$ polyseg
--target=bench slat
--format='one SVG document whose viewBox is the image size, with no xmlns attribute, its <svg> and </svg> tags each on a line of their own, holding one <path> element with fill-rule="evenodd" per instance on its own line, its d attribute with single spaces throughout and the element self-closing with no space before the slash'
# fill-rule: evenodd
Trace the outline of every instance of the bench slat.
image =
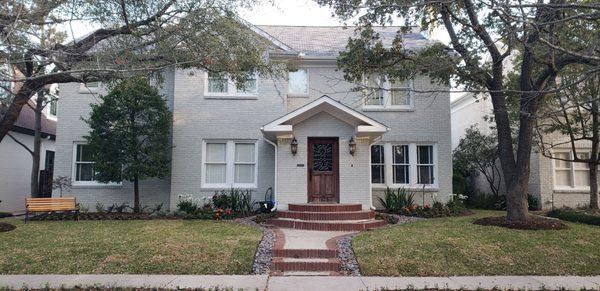
<svg viewBox="0 0 600 291">
<path fill-rule="evenodd" d="M 76 200 L 75 197 L 65 197 L 61 198 L 26 198 L 26 206 L 27 210 L 32 212 L 53 211 L 73 211 L 77 210 Z"/>
</svg>

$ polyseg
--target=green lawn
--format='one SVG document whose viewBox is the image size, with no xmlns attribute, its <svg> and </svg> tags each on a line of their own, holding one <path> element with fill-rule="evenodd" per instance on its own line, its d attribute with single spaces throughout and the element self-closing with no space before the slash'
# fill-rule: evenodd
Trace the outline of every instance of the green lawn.
<svg viewBox="0 0 600 291">
<path fill-rule="evenodd" d="M 0 233 L 0 274 L 38 274 L 51 273 L 60 274 L 93 273 L 176 274 L 250 274 L 255 251 L 262 236 L 261 230 L 252 227 L 234 223 L 213 221 L 154 220 L 150 221 L 86 221 L 30 222 L 24 225 L 21 220 L 11 219 L 2 219 L 1 221 L 17 224 L 17 229 L 9 232 Z"/>
<path fill-rule="evenodd" d="M 363 275 L 374 276 L 439 276 L 462 275 L 600 275 L 600 227 L 573 223 L 567 223 L 571 229 L 545 231 L 517 230 L 488 226 L 479 226 L 471 223 L 478 218 L 488 216 L 502 216 L 504 212 L 478 211 L 475 215 L 464 217 L 430 219 L 391 228 L 385 228 L 362 233 L 353 239 L 353 246 Z"/>
</svg>

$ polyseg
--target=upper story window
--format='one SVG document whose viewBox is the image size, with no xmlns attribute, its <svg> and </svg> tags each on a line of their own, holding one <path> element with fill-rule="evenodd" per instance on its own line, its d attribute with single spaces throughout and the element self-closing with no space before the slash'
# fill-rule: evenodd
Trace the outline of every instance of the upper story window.
<svg viewBox="0 0 600 291">
<path fill-rule="evenodd" d="M 309 80 L 308 69 L 302 68 L 295 71 L 288 72 L 288 94 L 294 96 L 307 96 L 309 93 Z"/>
<path fill-rule="evenodd" d="M 95 81 L 91 82 L 81 83 L 79 91 L 81 93 L 98 93 L 99 89 L 100 89 L 101 83 L 97 81 Z"/>
<path fill-rule="evenodd" d="M 364 84 L 365 88 L 363 97 L 364 101 L 363 105 L 364 109 L 376 109 L 402 110 L 413 109 L 414 105 L 413 98 L 411 90 L 412 86 L 412 81 L 391 81 L 384 77 L 376 76 L 371 76 L 366 78 Z"/>
<path fill-rule="evenodd" d="M 205 96 L 228 96 L 232 97 L 239 96 L 256 96 L 258 92 L 258 79 L 256 74 L 250 75 L 248 79 L 243 83 L 237 83 L 230 78 L 224 73 L 209 72 L 206 79 L 207 81 L 205 85 Z"/>
<path fill-rule="evenodd" d="M 554 159 L 554 170 L 555 184 L 554 182 L 555 189 L 582 189 L 584 190 L 589 189 L 590 184 L 589 181 L 589 165 L 586 163 L 580 163 L 570 162 L 574 157 L 573 152 L 568 150 L 566 151 L 561 151 L 553 153 L 553 156 L 558 159 Z M 590 153 L 583 150 L 578 150 L 577 153 L 582 159 L 588 159 L 590 154 Z"/>
<path fill-rule="evenodd" d="M 256 154 L 256 143 L 253 141 L 206 141 L 204 145 L 203 171 L 204 175 L 202 182 L 203 187 L 210 188 L 221 188 L 234 187 L 251 188 L 256 187 L 257 171 Z"/>
<path fill-rule="evenodd" d="M 57 116 L 57 104 L 58 100 L 57 99 L 53 99 L 49 102 L 48 107 L 49 107 L 48 112 L 50 116 L 55 117 Z"/>
<path fill-rule="evenodd" d="M 390 187 L 417 186 L 436 186 L 437 183 L 435 179 L 437 171 L 437 148 L 435 144 L 430 144 L 426 145 L 413 143 L 385 143 L 371 146 L 371 175 L 373 184 L 384 184 Z"/>
</svg>

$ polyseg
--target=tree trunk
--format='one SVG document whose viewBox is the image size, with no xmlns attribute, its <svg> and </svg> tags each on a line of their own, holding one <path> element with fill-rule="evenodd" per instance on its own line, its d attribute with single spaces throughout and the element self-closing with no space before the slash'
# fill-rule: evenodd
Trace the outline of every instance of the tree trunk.
<svg viewBox="0 0 600 291">
<path fill-rule="evenodd" d="M 597 99 L 593 99 L 591 103 L 592 125 L 592 140 L 591 138 L 592 146 L 590 156 L 589 171 L 590 193 L 590 201 L 589 205 L 590 209 L 599 209 L 598 200 L 598 179 L 597 175 L 598 169 L 598 158 L 600 142 L 600 121 L 598 101 Z"/>
<path fill-rule="evenodd" d="M 139 179 L 137 175 L 134 178 L 134 211 L 135 213 L 139 213 L 141 209 L 140 204 L 139 185 Z"/>
<path fill-rule="evenodd" d="M 32 165 L 30 181 L 30 191 L 31 197 L 38 197 L 39 191 L 39 173 L 40 163 L 41 141 L 41 118 L 42 112 L 44 105 L 44 93 L 41 89 L 37 94 L 36 102 L 36 106 L 34 110 L 35 114 L 34 137 L 33 149 L 32 158 Z"/>
<path fill-rule="evenodd" d="M 589 163 L 590 170 L 589 171 L 590 193 L 590 206 L 589 204 L 590 209 L 597 209 L 599 208 L 598 201 L 598 180 L 597 173 L 598 175 L 597 165 L 594 163 Z"/>
</svg>

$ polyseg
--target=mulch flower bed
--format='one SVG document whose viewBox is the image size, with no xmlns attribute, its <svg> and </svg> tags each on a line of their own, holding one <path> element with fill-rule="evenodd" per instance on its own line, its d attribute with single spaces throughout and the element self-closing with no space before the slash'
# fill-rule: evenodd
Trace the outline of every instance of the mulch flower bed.
<svg viewBox="0 0 600 291">
<path fill-rule="evenodd" d="M 559 220 L 553 219 L 544 218 L 536 216 L 530 216 L 527 220 L 523 221 L 508 221 L 506 217 L 502 216 L 503 217 L 487 217 L 476 220 L 472 223 L 479 225 L 488 226 L 497 226 L 509 228 L 513 229 L 534 230 L 555 230 L 566 229 L 569 227 Z"/>
<path fill-rule="evenodd" d="M 154 218 L 150 214 L 144 213 L 81 213 L 78 215 L 74 213 L 45 213 L 36 215 L 30 218 L 31 221 L 54 221 L 75 220 L 79 219 L 80 220 L 149 220 Z"/>
<path fill-rule="evenodd" d="M 0 232 L 7 232 L 15 229 L 17 227 L 11 224 L 0 222 Z"/>
</svg>

